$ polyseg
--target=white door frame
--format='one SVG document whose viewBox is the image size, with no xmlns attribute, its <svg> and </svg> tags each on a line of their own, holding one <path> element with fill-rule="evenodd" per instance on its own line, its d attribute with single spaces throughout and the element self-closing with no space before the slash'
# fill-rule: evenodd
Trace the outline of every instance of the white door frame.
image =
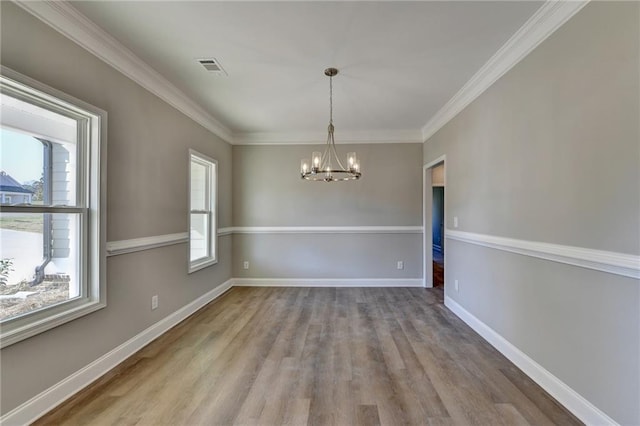
<svg viewBox="0 0 640 426">
<path fill-rule="evenodd" d="M 444 221 L 446 225 L 446 199 L 447 195 L 446 184 L 446 176 L 447 172 L 446 161 L 446 155 L 443 155 L 423 166 L 423 252 L 424 256 L 423 263 L 423 287 L 428 288 L 433 287 L 433 255 L 432 251 L 433 243 L 431 222 L 432 224 L 433 196 L 431 170 L 434 167 L 442 163 L 444 166 L 444 183 L 445 187 L 444 196 Z M 446 255 L 445 257 L 445 276 L 446 274 Z M 446 244 L 443 251 L 446 251 Z"/>
</svg>

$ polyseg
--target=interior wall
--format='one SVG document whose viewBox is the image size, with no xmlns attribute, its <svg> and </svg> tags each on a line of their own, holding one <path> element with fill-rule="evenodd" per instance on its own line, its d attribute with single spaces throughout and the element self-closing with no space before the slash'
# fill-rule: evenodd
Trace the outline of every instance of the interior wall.
<svg viewBox="0 0 640 426">
<path fill-rule="evenodd" d="M 640 142 L 639 123 L 640 4 L 636 2 L 591 2 L 424 144 L 424 164 L 447 154 L 446 228 L 453 229 L 453 216 L 459 217 L 459 231 L 637 255 L 640 251 Z M 446 294 L 613 419 L 622 424 L 640 424 L 640 284 L 635 279 L 524 256 L 448 239 L 446 243 Z M 459 292 L 454 291 L 453 280 L 459 280 Z"/>
<path fill-rule="evenodd" d="M 188 149 L 193 148 L 219 161 L 219 227 L 231 226 L 232 213 L 231 180 L 232 174 L 231 147 L 201 126 L 12 3 L 1 2 L 0 62 L 5 66 L 107 111 L 108 115 L 107 148 L 107 240 L 113 241 L 183 232 L 188 230 Z M 181 244 L 135 253 L 109 257 L 107 261 L 107 307 L 1 350 L 1 414 L 6 413 L 97 359 L 147 328 L 231 278 L 231 236 L 226 236 L 219 239 L 219 263 L 187 276 L 187 244 Z M 150 311 L 151 295 L 159 295 L 159 309 Z"/>
<path fill-rule="evenodd" d="M 299 174 L 300 159 L 311 157 L 312 151 L 322 151 L 325 147 L 318 145 L 233 146 L 234 227 L 308 227 L 327 226 L 346 227 L 369 226 L 422 226 L 421 144 L 339 144 L 338 153 L 346 157 L 347 152 L 355 151 L 361 163 L 363 177 L 358 181 L 332 183 L 303 181 Z M 420 278 L 422 274 L 422 237 L 420 233 L 387 234 L 383 233 L 354 234 L 348 233 L 315 234 L 274 232 L 269 234 L 251 233 L 234 235 L 234 277 L 257 278 Z M 404 261 L 404 270 L 397 270 L 397 261 Z M 247 271 L 242 267 L 245 260 L 251 263 Z"/>
</svg>

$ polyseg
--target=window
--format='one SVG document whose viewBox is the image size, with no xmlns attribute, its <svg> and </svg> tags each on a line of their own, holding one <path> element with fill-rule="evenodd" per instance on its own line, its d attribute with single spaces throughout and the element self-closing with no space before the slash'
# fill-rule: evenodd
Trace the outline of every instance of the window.
<svg viewBox="0 0 640 426">
<path fill-rule="evenodd" d="M 189 154 L 190 161 L 189 190 L 190 195 L 189 204 L 189 273 L 199 270 L 217 262 L 217 222 L 216 218 L 217 202 L 217 161 L 190 149 Z"/>
<path fill-rule="evenodd" d="M 106 306 L 104 234 L 105 212 L 103 202 L 105 176 L 99 161 L 105 154 L 106 113 L 96 108 L 3 67 L 0 79 L 0 344 L 4 347 Z"/>
</svg>

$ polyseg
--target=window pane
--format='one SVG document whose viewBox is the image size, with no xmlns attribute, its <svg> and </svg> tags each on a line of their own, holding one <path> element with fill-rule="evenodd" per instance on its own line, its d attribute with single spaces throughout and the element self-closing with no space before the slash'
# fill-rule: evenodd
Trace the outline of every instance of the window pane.
<svg viewBox="0 0 640 426">
<path fill-rule="evenodd" d="M 28 124 L 43 122 L 40 126 L 34 125 L 34 132 L 6 127 L 8 120 L 3 116 L 0 137 L 0 204 L 61 205 L 76 206 L 76 141 L 63 141 L 55 138 L 57 131 L 55 124 L 57 118 L 65 123 L 64 126 L 69 127 L 68 118 L 47 110 L 47 116 L 32 115 Z M 27 113 L 24 111 L 15 111 L 4 104 L 10 97 L 2 96 L 2 112 L 9 111 L 11 117 Z M 36 134 L 35 130 L 50 132 Z M 75 133 L 75 121 L 73 129 Z M 25 128 L 26 123 L 22 123 Z"/>
<path fill-rule="evenodd" d="M 34 137 L 4 129 L 0 129 L 0 204 L 43 204 L 43 193 L 44 170 L 43 166 L 44 152 L 43 144 Z"/>
<path fill-rule="evenodd" d="M 209 214 L 197 213 L 191 213 L 190 245 L 190 261 L 194 261 L 209 256 L 209 246 L 208 242 L 209 238 Z"/>
<path fill-rule="evenodd" d="M 46 213 L 0 213 L 0 321 L 15 317 L 78 297 L 83 293 L 80 283 L 79 270 L 79 250 L 78 243 L 80 214 Z"/>
<path fill-rule="evenodd" d="M 191 192 L 190 199 L 191 210 L 209 210 L 209 206 L 207 204 L 208 167 L 200 163 L 191 160 Z"/>
</svg>

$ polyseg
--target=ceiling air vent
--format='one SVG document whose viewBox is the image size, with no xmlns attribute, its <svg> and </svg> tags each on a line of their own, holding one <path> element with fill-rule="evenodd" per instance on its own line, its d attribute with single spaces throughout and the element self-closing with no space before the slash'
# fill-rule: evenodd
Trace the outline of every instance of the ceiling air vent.
<svg viewBox="0 0 640 426">
<path fill-rule="evenodd" d="M 226 76 L 227 74 L 226 72 L 215 58 L 208 58 L 204 59 L 196 59 L 207 71 L 220 76 Z"/>
</svg>

